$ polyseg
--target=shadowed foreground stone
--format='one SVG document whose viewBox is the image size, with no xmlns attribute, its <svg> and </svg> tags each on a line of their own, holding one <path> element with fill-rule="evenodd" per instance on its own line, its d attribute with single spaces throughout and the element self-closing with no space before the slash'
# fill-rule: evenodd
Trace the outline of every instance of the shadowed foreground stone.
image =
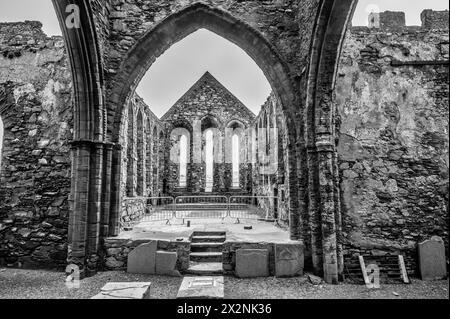
<svg viewBox="0 0 450 319">
<path fill-rule="evenodd" d="M 121 283 L 108 283 L 102 288 L 100 293 L 90 299 L 150 299 L 150 282 L 123 282 Z"/>
<path fill-rule="evenodd" d="M 224 280 L 222 276 L 217 276 L 207 277 L 201 276 L 203 277 L 186 277 L 184 278 L 177 295 L 177 299 L 224 299 Z"/>
<path fill-rule="evenodd" d="M 156 274 L 156 259 L 157 241 L 153 241 L 148 243 L 142 244 L 137 247 L 132 251 L 128 254 L 127 271 L 128 273 L 147 274 Z"/>
<path fill-rule="evenodd" d="M 159 275 L 177 276 L 180 277 L 181 275 L 180 273 L 177 269 L 176 271 L 177 253 L 175 252 L 156 251 L 156 274 Z"/>
<path fill-rule="evenodd" d="M 236 252 L 236 268 L 235 272 L 237 277 L 243 278 L 256 277 L 265 277 L 269 276 L 269 254 L 268 250 L 264 249 L 238 249 Z"/>
<path fill-rule="evenodd" d="M 292 277 L 302 275 L 303 273 L 304 262 L 303 247 L 301 244 L 275 244 L 275 276 L 280 277 Z"/>
<path fill-rule="evenodd" d="M 437 280 L 445 278 L 447 273 L 446 269 L 445 248 L 443 241 L 440 237 L 434 236 L 431 240 L 427 240 L 423 242 L 418 244 L 419 256 L 419 264 L 420 272 L 422 280 Z"/>
</svg>

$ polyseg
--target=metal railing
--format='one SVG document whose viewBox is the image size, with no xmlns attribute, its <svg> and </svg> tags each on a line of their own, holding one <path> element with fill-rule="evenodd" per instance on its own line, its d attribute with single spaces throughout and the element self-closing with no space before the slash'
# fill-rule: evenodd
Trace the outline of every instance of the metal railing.
<svg viewBox="0 0 450 319">
<path fill-rule="evenodd" d="M 175 198 L 175 217 L 181 219 L 186 219 L 191 218 L 195 219 L 208 218 L 223 218 L 227 217 L 228 213 L 228 200 L 227 196 L 219 196 L 211 195 L 209 196 L 179 196 Z"/>
<path fill-rule="evenodd" d="M 219 218 L 223 219 L 227 217 L 234 218 L 238 220 L 242 219 L 267 220 L 277 221 L 279 216 L 278 197 L 268 196 L 228 196 L 211 195 L 209 196 L 199 196 L 157 197 L 134 197 L 124 198 L 124 204 L 126 213 L 122 215 L 122 227 L 132 227 L 138 223 L 143 222 L 162 221 L 166 220 L 168 224 L 173 218 L 182 219 L 202 219 Z"/>
<path fill-rule="evenodd" d="M 174 216 L 174 197 L 129 197 L 124 199 L 125 213 L 122 217 L 122 221 L 123 227 L 132 227 L 138 223 L 142 222 L 161 221 L 167 220 L 167 224 Z"/>
<path fill-rule="evenodd" d="M 275 220 L 277 219 L 278 203 L 278 198 L 269 196 L 229 196 L 229 217 L 238 219 L 254 219 Z"/>
<path fill-rule="evenodd" d="M 174 217 L 174 197 L 146 197 L 146 211 L 143 217 L 142 221 L 146 222 L 147 221 L 157 221 L 166 220 L 168 221 Z"/>
</svg>

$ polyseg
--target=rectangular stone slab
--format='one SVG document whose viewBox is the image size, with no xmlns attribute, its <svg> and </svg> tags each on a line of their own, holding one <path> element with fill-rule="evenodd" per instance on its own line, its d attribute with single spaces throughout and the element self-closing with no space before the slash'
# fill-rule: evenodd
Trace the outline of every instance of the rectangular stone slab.
<svg viewBox="0 0 450 319">
<path fill-rule="evenodd" d="M 302 244 L 298 243 L 293 243 L 291 244 L 275 244 L 275 276 L 280 277 L 290 277 L 299 276 L 303 274 L 304 261 L 303 248 Z"/>
<path fill-rule="evenodd" d="M 156 274 L 158 275 L 177 276 L 181 276 L 181 275 L 177 269 L 176 271 L 176 264 L 178 257 L 177 252 L 156 251 Z"/>
<path fill-rule="evenodd" d="M 199 276 L 197 277 L 185 277 L 183 280 L 177 295 L 177 299 L 224 299 L 224 281 L 223 276 Z"/>
<path fill-rule="evenodd" d="M 108 283 L 102 288 L 100 293 L 90 299 L 150 299 L 150 282 L 121 282 L 119 283 Z"/>
<path fill-rule="evenodd" d="M 242 278 L 263 277 L 269 277 L 269 253 L 267 249 L 236 249 L 236 262 L 235 273 L 238 277 Z"/>
<path fill-rule="evenodd" d="M 131 251 L 128 255 L 127 266 L 127 273 L 146 274 L 156 274 L 156 261 L 157 241 L 150 241 L 152 242 L 142 244 L 137 247 Z"/>
<path fill-rule="evenodd" d="M 443 241 L 433 240 L 427 240 L 423 242 L 418 244 L 419 264 L 420 271 L 422 280 L 437 280 L 445 278 L 447 274 L 446 266 L 445 251 L 445 247 Z"/>
</svg>

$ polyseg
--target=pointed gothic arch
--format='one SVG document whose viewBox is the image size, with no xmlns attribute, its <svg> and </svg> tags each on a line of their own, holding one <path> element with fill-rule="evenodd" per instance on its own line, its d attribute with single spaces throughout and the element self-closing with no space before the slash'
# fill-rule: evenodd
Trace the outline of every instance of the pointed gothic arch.
<svg viewBox="0 0 450 319">
<path fill-rule="evenodd" d="M 96 270 L 101 238 L 111 235 L 119 235 L 119 214 L 121 203 L 120 172 L 122 163 L 119 133 L 123 109 L 143 75 L 158 56 L 174 43 L 198 29 L 204 28 L 216 33 L 236 44 L 249 54 L 261 68 L 269 81 L 286 114 L 289 140 L 286 160 L 293 183 L 288 186 L 292 189 L 289 209 L 291 238 L 302 240 L 302 215 L 306 216 L 313 233 L 306 243 L 311 247 L 314 270 L 319 274 L 324 274 L 326 282 L 336 282 L 338 273 L 342 272 L 342 251 L 338 243 L 340 222 L 338 179 L 336 167 L 336 152 L 338 115 L 334 110 L 332 97 L 337 64 L 346 26 L 352 15 L 357 0 L 321 0 L 312 5 L 297 8 L 299 25 L 304 28 L 297 39 L 291 41 L 301 53 L 300 69 L 291 75 L 289 67 L 262 34 L 232 15 L 202 3 L 197 3 L 168 16 L 146 33 L 129 52 L 118 70 L 106 78 L 102 75 L 105 69 L 102 45 L 108 45 L 109 23 L 106 9 L 93 2 L 81 0 L 53 0 L 61 26 L 70 58 L 75 95 L 71 204 L 71 212 L 69 220 L 69 261 L 80 266 L 82 276 Z M 80 28 L 65 28 L 66 6 L 76 4 L 80 9 Z M 303 163 L 298 171 L 300 183 L 296 182 L 297 166 Z M 107 117 L 105 105 L 113 105 Z M 105 1 L 105 6 L 111 6 L 111 1 Z M 114 127 L 110 133 L 106 127 Z"/>
<path fill-rule="evenodd" d="M 295 91 L 293 81 L 289 74 L 288 67 L 274 47 L 266 40 L 262 34 L 244 22 L 224 11 L 202 3 L 196 3 L 167 17 L 146 33 L 130 51 L 121 66 L 115 78 L 116 85 L 113 89 L 109 103 L 115 106 L 114 131 L 113 141 L 117 141 L 121 118 L 121 109 L 130 98 L 144 75 L 157 58 L 161 55 L 172 45 L 194 32 L 203 28 L 215 33 L 240 47 L 253 59 L 263 72 L 283 106 L 283 111 L 293 115 L 298 105 L 298 101 Z M 295 124 L 290 128 L 295 132 Z"/>
</svg>

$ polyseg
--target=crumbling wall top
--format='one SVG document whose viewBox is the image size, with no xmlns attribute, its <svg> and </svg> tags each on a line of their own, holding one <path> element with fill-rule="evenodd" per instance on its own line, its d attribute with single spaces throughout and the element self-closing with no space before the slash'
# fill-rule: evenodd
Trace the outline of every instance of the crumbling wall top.
<svg viewBox="0 0 450 319">
<path fill-rule="evenodd" d="M 25 44 L 30 41 L 34 41 L 46 39 L 47 35 L 43 32 L 42 27 L 42 23 L 38 21 L 25 21 L 23 22 L 12 22 L 0 23 L 0 45 L 5 44 L 13 45 L 15 44 L 20 45 Z"/>
<path fill-rule="evenodd" d="M 400 11 L 385 11 L 380 13 L 373 12 L 369 14 L 368 20 L 368 28 L 372 29 L 376 29 L 387 30 L 408 28 L 413 27 L 417 28 L 419 26 L 406 26 L 405 13 Z M 449 29 L 449 10 L 440 11 L 436 11 L 429 9 L 425 9 L 427 10 L 423 10 L 420 17 L 422 22 L 421 28 L 425 30 L 434 29 L 438 29 L 442 30 Z"/>
<path fill-rule="evenodd" d="M 422 11 L 421 15 L 422 27 L 426 28 L 427 29 L 448 29 L 449 27 L 449 12 L 448 10 L 442 11 L 435 11 L 427 9 L 427 10 Z"/>
</svg>

